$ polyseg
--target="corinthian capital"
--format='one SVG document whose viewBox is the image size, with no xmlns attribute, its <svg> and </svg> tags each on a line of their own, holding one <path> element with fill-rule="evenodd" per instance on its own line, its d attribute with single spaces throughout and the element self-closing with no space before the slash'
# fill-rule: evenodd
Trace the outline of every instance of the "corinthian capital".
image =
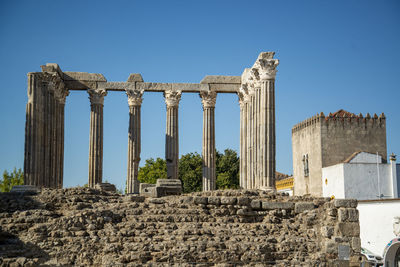
<svg viewBox="0 0 400 267">
<path fill-rule="evenodd" d="M 259 67 L 260 65 L 259 71 L 260 79 L 263 80 L 275 79 L 276 73 L 277 72 L 276 68 L 279 64 L 279 60 L 277 59 L 259 59 Z"/>
<path fill-rule="evenodd" d="M 142 103 L 142 98 L 144 91 L 145 90 L 131 89 L 127 89 L 125 90 L 128 97 L 128 102 L 129 106 L 140 106 Z"/>
<path fill-rule="evenodd" d="M 55 92 L 55 96 L 58 101 L 62 104 L 65 104 L 66 100 L 66 98 L 69 94 L 69 91 L 67 89 L 63 88 L 64 89 L 56 90 Z"/>
<path fill-rule="evenodd" d="M 239 102 L 240 107 L 243 107 L 246 103 L 250 101 L 250 96 L 247 84 L 243 84 L 239 89 L 237 93 L 238 94 Z"/>
<path fill-rule="evenodd" d="M 167 90 L 162 94 L 164 94 L 165 102 L 168 108 L 169 107 L 178 107 L 182 92 L 181 90 L 174 90 L 170 89 L 172 90 Z"/>
<path fill-rule="evenodd" d="M 211 108 L 215 107 L 217 94 L 215 91 L 200 91 L 200 93 L 199 93 L 202 100 L 203 109 L 204 108 Z"/>
<path fill-rule="evenodd" d="M 107 94 L 107 91 L 104 89 L 88 89 L 87 92 L 88 92 L 90 101 L 92 105 L 103 105 L 104 103 L 104 96 L 108 95 Z"/>
<path fill-rule="evenodd" d="M 276 73 L 277 72 L 276 68 L 279 64 L 279 60 L 277 59 L 273 59 L 273 57 L 275 53 L 273 52 L 262 52 L 258 57 L 252 68 L 252 71 L 256 78 L 256 80 L 262 80 L 260 81 L 266 80 L 275 79 Z"/>
</svg>

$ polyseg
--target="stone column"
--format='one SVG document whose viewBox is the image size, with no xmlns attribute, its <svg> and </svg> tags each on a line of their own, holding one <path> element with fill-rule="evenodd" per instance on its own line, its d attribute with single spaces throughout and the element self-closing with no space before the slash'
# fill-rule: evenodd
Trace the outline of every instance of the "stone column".
<svg viewBox="0 0 400 267">
<path fill-rule="evenodd" d="M 57 144 L 56 166 L 56 183 L 55 188 L 63 188 L 63 177 L 64 155 L 64 122 L 65 104 L 66 98 L 69 94 L 69 91 L 62 86 L 56 93 L 57 103 L 57 128 L 56 126 L 57 132 L 57 139 L 56 146 Z"/>
<path fill-rule="evenodd" d="M 214 91 L 200 91 L 200 97 L 202 98 L 203 112 L 203 138 L 202 145 L 203 167 L 203 179 L 202 183 L 203 187 L 203 191 L 210 191 L 216 189 L 216 166 L 215 159 L 216 161 L 215 148 L 215 118 L 214 113 L 217 93 Z"/>
<path fill-rule="evenodd" d="M 248 113 L 248 93 L 246 89 L 245 90 L 243 85 L 239 90 L 238 95 L 239 99 L 240 111 L 240 172 L 239 170 L 240 178 L 240 187 L 244 189 L 248 189 L 247 179 L 248 181 L 247 171 L 248 167 L 247 156 L 247 133 L 248 123 L 247 119 Z"/>
<path fill-rule="evenodd" d="M 256 168 L 255 147 L 256 143 L 255 138 L 256 138 L 255 127 L 255 91 L 256 90 L 252 89 L 250 95 L 250 121 L 249 119 L 250 126 L 249 124 L 250 130 L 250 162 L 249 160 L 250 166 L 250 178 L 249 176 L 250 182 L 250 189 L 254 189 L 255 187 L 255 172 Z"/>
<path fill-rule="evenodd" d="M 178 109 L 179 103 L 181 96 L 182 91 L 176 90 L 170 90 L 164 91 L 164 95 L 167 108 L 166 138 L 165 152 L 165 156 L 167 167 L 167 179 L 178 179 L 178 172 L 179 150 L 178 123 Z"/>
<path fill-rule="evenodd" d="M 41 186 L 39 178 L 45 176 L 41 169 L 43 158 L 42 160 L 41 141 L 43 140 L 42 135 L 43 109 L 44 101 L 43 92 L 42 73 L 28 73 L 28 86 L 27 90 L 28 98 L 28 102 L 26 106 L 25 144 L 24 165 L 24 185 L 30 185 Z"/>
<path fill-rule="evenodd" d="M 140 160 L 141 146 L 141 107 L 143 91 L 144 90 L 126 89 L 126 93 L 128 97 L 129 111 L 129 119 L 128 142 L 128 165 L 127 184 L 126 182 L 127 189 L 127 193 L 130 194 L 134 193 L 139 194 L 138 169 Z"/>
<path fill-rule="evenodd" d="M 275 90 L 274 86 L 276 73 L 276 68 L 280 62 L 276 59 L 272 59 L 274 53 L 267 54 L 258 59 L 259 69 L 259 74 L 261 85 L 261 97 L 264 101 L 262 105 L 263 120 L 262 124 L 264 136 L 262 137 L 261 144 L 263 152 L 262 171 L 262 188 L 268 190 L 270 189 L 275 190 L 276 153 L 275 120 Z"/>
<path fill-rule="evenodd" d="M 45 122 L 44 145 L 44 162 L 43 160 L 44 168 L 44 176 L 42 177 L 41 186 L 46 187 L 52 187 L 54 164 L 53 155 L 54 157 L 54 143 L 53 145 L 54 137 L 53 133 L 54 129 L 54 87 L 51 82 L 45 80 L 46 94 L 45 117 Z"/>
<path fill-rule="evenodd" d="M 246 161 L 247 169 L 247 189 L 252 189 L 252 172 L 253 168 L 252 163 L 252 100 L 252 90 L 249 90 L 248 94 L 247 111 L 247 120 L 246 118 L 247 124 L 247 135 L 246 133 L 247 139 L 247 148 L 246 146 L 247 152 L 247 157 Z"/>
<path fill-rule="evenodd" d="M 89 179 L 88 183 L 89 187 L 94 187 L 98 183 L 102 183 L 103 159 L 103 112 L 104 98 L 107 94 L 106 89 L 88 89 L 89 98 L 91 103 L 90 134 L 89 161 Z"/>
<path fill-rule="evenodd" d="M 260 169 L 261 165 L 260 158 L 260 124 L 260 88 L 256 86 L 255 93 L 255 143 L 254 147 L 255 153 L 254 152 L 255 162 L 255 184 L 254 188 L 260 188 Z"/>
</svg>

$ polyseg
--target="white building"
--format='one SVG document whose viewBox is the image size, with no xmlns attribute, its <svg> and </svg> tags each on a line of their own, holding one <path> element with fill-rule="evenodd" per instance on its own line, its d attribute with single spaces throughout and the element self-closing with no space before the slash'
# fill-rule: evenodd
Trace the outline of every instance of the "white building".
<svg viewBox="0 0 400 267">
<path fill-rule="evenodd" d="M 322 189 L 324 197 L 347 198 L 353 198 L 359 200 L 358 204 L 360 227 L 361 246 L 369 250 L 378 255 L 385 257 L 385 262 L 386 266 L 397 266 L 393 263 L 399 261 L 400 249 L 400 242 L 393 231 L 393 225 L 400 216 L 400 201 L 399 197 L 400 187 L 400 164 L 396 164 L 396 156 L 392 153 L 389 163 L 383 163 L 380 155 L 364 152 L 356 152 L 342 163 L 327 167 L 322 168 Z"/>
<path fill-rule="evenodd" d="M 378 255 L 385 256 L 386 251 L 386 255 L 389 247 L 395 245 L 388 253 L 393 255 L 387 255 L 390 259 L 385 259 L 388 261 L 393 263 L 394 259 L 392 258 L 396 255 L 396 251 L 400 251 L 399 247 L 400 243 L 394 245 L 392 240 L 394 240 L 399 234 L 394 228 L 396 223 L 398 224 L 400 213 L 400 199 L 376 199 L 374 200 L 362 200 L 358 202 L 360 229 L 361 246 L 373 252 Z M 390 264 L 386 266 L 395 266 Z"/>
<path fill-rule="evenodd" d="M 322 189 L 324 197 L 347 198 L 352 198 L 360 200 L 382 199 L 393 198 L 398 198 L 400 189 L 400 165 L 396 163 L 396 156 L 392 153 L 389 163 L 382 163 L 382 157 L 376 154 L 364 152 L 357 152 L 342 163 L 327 167 L 322 168 Z"/>
</svg>

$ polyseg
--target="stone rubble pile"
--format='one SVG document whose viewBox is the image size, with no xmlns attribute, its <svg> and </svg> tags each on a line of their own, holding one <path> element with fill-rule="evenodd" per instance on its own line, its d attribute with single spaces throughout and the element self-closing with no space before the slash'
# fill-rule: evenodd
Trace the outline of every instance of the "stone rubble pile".
<svg viewBox="0 0 400 267">
<path fill-rule="evenodd" d="M 193 193 L 187 195 L 152 198 L 134 195 L 122 196 L 116 193 L 89 188 L 70 188 L 66 189 L 42 190 L 41 194 L 0 193 L 0 266 L 194 266 L 270 266 L 338 266 L 359 266 L 360 246 L 357 204 L 356 200 L 332 200 L 324 198 L 298 197 L 289 197 L 283 194 L 276 194 L 253 190 L 229 190 Z"/>
</svg>

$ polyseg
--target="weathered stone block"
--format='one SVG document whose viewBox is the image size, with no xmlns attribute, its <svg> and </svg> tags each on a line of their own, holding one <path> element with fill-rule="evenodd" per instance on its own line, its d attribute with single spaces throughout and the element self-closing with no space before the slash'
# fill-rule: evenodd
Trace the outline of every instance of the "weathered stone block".
<svg viewBox="0 0 400 267">
<path fill-rule="evenodd" d="M 235 205 L 237 201 L 237 198 L 233 197 L 221 197 L 221 204 L 226 205 Z"/>
<path fill-rule="evenodd" d="M 348 261 L 350 258 L 350 246 L 348 245 L 339 244 L 338 247 L 338 256 L 339 260 L 343 260 Z"/>
<path fill-rule="evenodd" d="M 295 213 L 299 213 L 303 212 L 307 210 L 311 210 L 314 209 L 314 203 L 312 202 L 299 202 L 295 203 Z"/>
<path fill-rule="evenodd" d="M 149 201 L 149 203 L 158 204 L 164 204 L 166 201 L 164 199 L 156 198 L 150 198 Z"/>
<path fill-rule="evenodd" d="M 170 195 L 178 195 L 182 193 L 182 184 L 180 180 L 178 179 L 157 179 L 156 186 L 158 194 L 158 197 Z"/>
<path fill-rule="evenodd" d="M 359 237 L 353 237 L 351 241 L 351 246 L 354 251 L 354 252 L 359 253 L 360 253 L 361 249 L 361 241 Z"/>
<path fill-rule="evenodd" d="M 332 217 L 336 217 L 337 215 L 337 209 L 332 208 L 328 208 L 330 209 L 327 209 L 327 214 Z"/>
<path fill-rule="evenodd" d="M 321 232 L 322 236 L 329 238 L 334 234 L 334 228 L 331 226 L 324 226 L 321 228 Z"/>
<path fill-rule="evenodd" d="M 252 200 L 250 204 L 250 207 L 255 210 L 260 210 L 261 208 L 261 201 L 259 200 Z"/>
<path fill-rule="evenodd" d="M 237 211 L 237 215 L 242 216 L 252 216 L 256 215 L 256 212 L 252 210 L 246 209 L 238 209 Z"/>
<path fill-rule="evenodd" d="M 338 218 L 339 222 L 344 222 L 348 220 L 348 210 L 345 208 L 339 208 L 338 211 Z"/>
<path fill-rule="evenodd" d="M 194 203 L 198 205 L 200 204 L 207 205 L 208 203 L 208 198 L 206 197 L 195 196 L 193 199 Z"/>
<path fill-rule="evenodd" d="M 342 207 L 347 208 L 356 208 L 357 206 L 357 200 L 353 199 L 335 199 L 334 202 L 334 206 L 338 208 Z"/>
<path fill-rule="evenodd" d="M 36 187 L 32 185 L 14 185 L 10 191 L 10 192 L 15 193 L 33 194 L 36 194 L 41 191 Z"/>
<path fill-rule="evenodd" d="M 144 196 L 140 196 L 131 194 L 125 196 L 125 201 L 130 202 L 144 202 L 145 198 Z"/>
<path fill-rule="evenodd" d="M 104 191 L 112 192 L 116 192 L 116 188 L 115 185 L 114 185 L 110 183 L 98 183 L 95 185 L 95 189 L 101 190 Z"/>
<path fill-rule="evenodd" d="M 208 204 L 215 205 L 220 205 L 221 203 L 221 201 L 220 197 L 216 197 L 210 196 L 212 197 L 208 197 Z"/>
<path fill-rule="evenodd" d="M 156 197 L 155 186 L 155 184 L 153 184 L 141 183 L 139 188 L 140 194 L 140 195 L 148 197 Z"/>
<path fill-rule="evenodd" d="M 339 233 L 341 233 L 342 236 L 354 237 L 358 237 L 360 234 L 360 228 L 358 223 L 356 222 L 341 222 L 337 225 Z"/>
<path fill-rule="evenodd" d="M 246 197 L 238 197 L 237 200 L 237 205 L 242 206 L 248 206 L 250 204 L 251 200 L 250 198 Z"/>
<path fill-rule="evenodd" d="M 330 254 L 336 254 L 337 252 L 337 245 L 334 241 L 330 240 L 327 240 L 325 243 L 325 253 Z"/>
<path fill-rule="evenodd" d="M 266 210 L 283 209 L 294 209 L 294 203 L 292 202 L 276 202 L 262 201 L 262 209 Z"/>
<path fill-rule="evenodd" d="M 359 211 L 355 208 L 350 208 L 346 211 L 348 211 L 348 221 L 352 222 L 356 222 L 359 221 Z"/>
</svg>

